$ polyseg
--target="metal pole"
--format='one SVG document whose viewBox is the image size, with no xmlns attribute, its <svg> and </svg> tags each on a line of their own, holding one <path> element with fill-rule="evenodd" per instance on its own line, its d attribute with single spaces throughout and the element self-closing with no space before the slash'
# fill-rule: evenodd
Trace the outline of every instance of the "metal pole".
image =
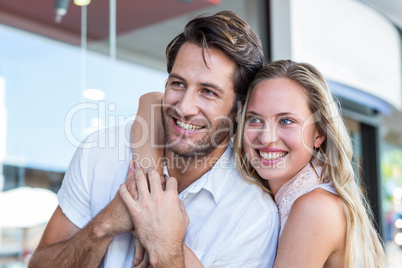
<svg viewBox="0 0 402 268">
<path fill-rule="evenodd" d="M 81 95 L 80 93 L 81 103 L 85 102 L 84 101 L 84 99 L 83 94 L 85 90 L 86 84 L 86 64 L 87 42 L 87 6 L 85 5 L 81 7 Z M 86 125 L 86 113 L 85 108 L 81 113 L 81 134 L 82 138 L 85 138 L 83 133 Z"/>
<path fill-rule="evenodd" d="M 110 4 L 109 13 L 110 11 L 109 18 L 110 21 L 109 26 L 109 45 L 110 57 L 113 59 L 117 58 L 116 57 L 116 0 L 110 0 Z"/>
</svg>

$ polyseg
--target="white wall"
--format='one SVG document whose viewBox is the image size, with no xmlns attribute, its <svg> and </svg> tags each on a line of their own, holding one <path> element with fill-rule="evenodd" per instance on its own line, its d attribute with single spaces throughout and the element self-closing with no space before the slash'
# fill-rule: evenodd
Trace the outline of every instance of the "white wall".
<svg viewBox="0 0 402 268">
<path fill-rule="evenodd" d="M 314 65 L 330 80 L 364 92 L 383 100 L 400 110 L 402 109 L 401 81 L 401 46 L 398 32 L 394 26 L 380 14 L 371 8 L 359 2 L 350 0 L 272 0 L 273 31 L 273 55 L 274 59 L 290 58 L 296 61 L 304 61 Z"/>
</svg>

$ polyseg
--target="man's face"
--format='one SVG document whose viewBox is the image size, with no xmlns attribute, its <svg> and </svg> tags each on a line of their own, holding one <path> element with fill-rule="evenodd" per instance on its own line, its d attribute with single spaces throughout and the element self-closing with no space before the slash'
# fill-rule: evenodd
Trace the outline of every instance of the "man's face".
<svg viewBox="0 0 402 268">
<path fill-rule="evenodd" d="M 220 50 L 212 49 L 205 50 L 205 58 L 208 68 L 205 64 L 202 55 L 202 48 L 194 44 L 184 43 L 178 53 L 166 85 L 162 110 L 162 118 L 165 134 L 165 140 L 168 148 L 179 156 L 188 157 L 204 156 L 208 155 L 218 146 L 226 147 L 233 126 L 235 96 L 233 82 L 235 63 Z"/>
</svg>

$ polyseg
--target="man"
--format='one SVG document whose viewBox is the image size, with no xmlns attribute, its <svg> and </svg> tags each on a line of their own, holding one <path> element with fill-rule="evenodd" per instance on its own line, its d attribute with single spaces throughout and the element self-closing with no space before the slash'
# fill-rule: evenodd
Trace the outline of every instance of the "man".
<svg viewBox="0 0 402 268">
<path fill-rule="evenodd" d="M 271 197 L 257 186 L 245 182 L 235 170 L 232 149 L 229 145 L 231 129 L 230 120 L 234 120 L 238 109 L 237 101 L 244 102 L 248 85 L 264 62 L 260 41 L 249 25 L 232 12 L 221 12 L 207 17 L 199 17 L 189 22 L 182 33 L 168 45 L 167 52 L 169 78 L 166 85 L 162 114 L 167 145 L 169 149 L 167 155 L 169 175 L 177 178 L 167 181 L 167 193 L 175 193 L 176 200 L 167 200 L 173 205 L 180 197 L 190 218 L 184 242 L 204 266 L 247 267 L 271 267 L 274 261 L 279 225 L 277 211 Z M 170 227 L 163 225 L 163 230 L 158 230 L 157 224 L 148 230 L 133 212 L 134 207 L 128 204 L 123 185 L 121 191 L 126 203 L 122 201 L 118 188 L 124 182 L 129 164 L 130 148 L 123 148 L 128 156 L 124 161 L 118 161 L 119 148 L 98 148 L 78 149 L 68 169 L 59 194 L 59 206 L 50 220 L 39 245 L 30 262 L 31 267 L 39 266 L 56 267 L 66 266 L 79 267 L 95 267 L 102 265 L 108 267 L 129 267 L 133 257 L 134 247 L 134 238 L 130 232 L 134 228 L 149 255 L 152 265 L 165 267 L 184 262 L 182 248 L 176 249 L 160 248 L 168 243 L 152 239 L 160 232 L 159 238 L 169 236 Z M 162 219 L 169 216 L 165 209 L 165 215 L 157 214 L 158 219 L 153 218 L 153 213 L 160 210 L 144 212 L 143 218 L 147 218 L 150 224 L 157 223 L 174 223 L 174 220 Z M 146 184 L 142 174 L 138 174 L 139 201 L 144 199 Z M 87 143 L 112 134 L 114 130 L 106 130 L 90 136 Z M 179 160 L 188 163 L 185 172 L 182 165 L 174 165 Z M 126 185 L 132 185 L 130 173 Z M 164 193 L 152 191 L 152 195 Z"/>
</svg>

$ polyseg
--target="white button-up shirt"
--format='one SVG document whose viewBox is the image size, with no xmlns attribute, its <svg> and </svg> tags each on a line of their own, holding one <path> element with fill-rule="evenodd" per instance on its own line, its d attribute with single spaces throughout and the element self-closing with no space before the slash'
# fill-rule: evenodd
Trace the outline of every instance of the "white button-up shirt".
<svg viewBox="0 0 402 268">
<path fill-rule="evenodd" d="M 183 202 L 190 220 L 185 237 L 185 243 L 196 255 L 205 267 L 272 267 L 275 259 L 279 229 L 278 211 L 272 197 L 257 186 L 242 179 L 235 167 L 233 150 L 230 145 L 213 168 L 179 194 L 180 198 Z M 91 135 L 84 143 L 94 147 L 90 149 L 78 148 L 72 160 L 64 178 L 62 187 L 58 193 L 60 206 L 67 217 L 81 229 L 100 212 L 113 198 L 120 184 L 125 181 L 131 154 L 128 139 L 131 125 L 100 131 Z M 130 267 L 134 252 L 134 241 L 130 232 L 116 236 L 112 241 L 103 261 L 103 267 Z M 112 147 L 108 137 L 119 137 Z"/>
</svg>

